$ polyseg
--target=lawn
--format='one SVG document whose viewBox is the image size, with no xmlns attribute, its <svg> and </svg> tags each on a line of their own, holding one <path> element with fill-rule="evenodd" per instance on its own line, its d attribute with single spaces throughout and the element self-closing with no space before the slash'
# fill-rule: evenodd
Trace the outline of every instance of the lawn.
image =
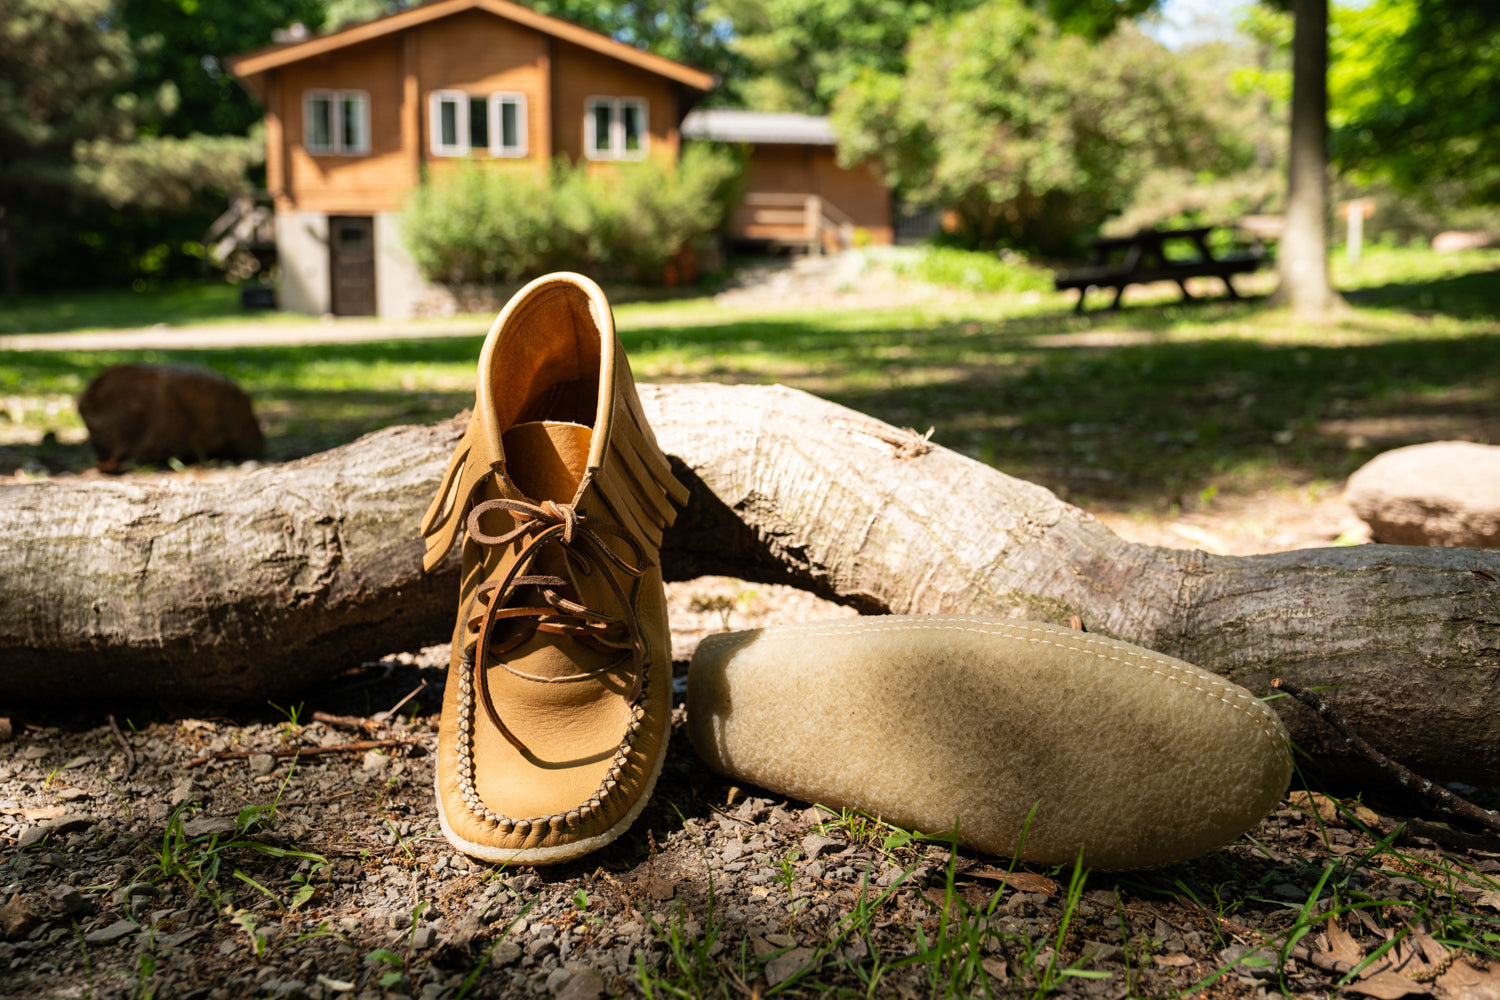
<svg viewBox="0 0 1500 1000">
<path fill-rule="evenodd" d="M 95 820 L 11 853 L 6 879 L 61 912 L 70 891 L 88 909 L 0 945 L 20 989 L 99 995 L 224 995 L 497 995 L 790 996 L 1299 996 L 1488 995 L 1500 973 L 1500 858 L 1493 841 L 1408 817 L 1432 814 L 1406 799 L 1338 800 L 1298 790 L 1237 843 L 1156 872 L 1090 873 L 1071 865 L 1022 867 L 846 811 L 819 811 L 713 775 L 679 743 L 634 831 L 584 861 L 536 873 L 461 860 L 438 834 L 430 783 L 445 650 L 378 663 L 307 693 L 309 703 L 199 720 L 158 705 L 104 728 L 93 708 L 0 742 L 0 794 L 19 809 L 92 798 Z M 1171 291 L 1143 290 L 1122 312 L 1078 315 L 1033 272 L 990 279 L 950 256 L 926 275 L 964 286 L 884 309 L 838 301 L 776 308 L 702 300 L 620 306 L 621 337 L 642 379 L 787 382 L 919 431 L 933 426 L 935 440 L 1098 509 L 1181 509 L 1276 485 L 1333 483 L 1381 449 L 1442 436 L 1500 441 L 1500 252 L 1451 255 L 1375 249 L 1356 272 L 1336 274 L 1351 307 L 1326 323 L 1298 323 L 1259 300 L 1179 304 Z M 254 394 L 275 460 L 310 453 L 388 424 L 440 420 L 473 403 L 474 364 L 487 318 L 475 317 L 472 337 L 247 349 L 0 352 L 0 462 L 58 471 L 89 464 L 72 398 L 97 370 L 127 360 L 205 363 L 231 376 Z M 189 832 L 190 805 L 171 812 L 163 791 L 174 781 L 235 820 L 233 836 Z M 369 736 L 390 748 L 287 760 L 270 756 Z M 117 945 L 111 932 L 150 913 L 151 927 Z M 262 754 L 272 773 L 246 772 L 246 752 Z"/>
<path fill-rule="evenodd" d="M 174 327 L 203 324 L 312 322 L 314 317 L 301 317 L 270 311 L 247 311 L 241 307 L 238 287 L 220 282 L 178 284 L 142 292 L 97 290 L 26 296 L 0 304 L 0 335 L 19 333 L 45 333 L 153 327 L 159 325 Z"/>
<path fill-rule="evenodd" d="M 1071 298 L 1037 290 L 1037 272 L 1026 271 L 1000 291 L 955 290 L 911 304 L 888 307 L 723 307 L 708 299 L 623 305 L 617 311 L 621 335 L 639 379 L 669 381 L 780 382 L 810 391 L 900 426 L 935 429 L 933 440 L 1052 490 L 1084 507 L 1165 511 L 1257 489 L 1335 483 L 1381 450 L 1431 439 L 1500 440 L 1500 251 L 1439 255 L 1424 251 L 1372 249 L 1353 273 L 1336 260 L 1336 279 L 1351 307 L 1329 323 L 1297 323 L 1256 299 L 1179 303 L 1171 289 L 1147 293 L 1121 311 L 1071 312 Z M 472 403 L 474 362 L 487 319 L 475 316 L 473 337 L 247 349 L 0 352 L 0 423 L 9 417 L 10 448 L 3 457 L 55 465 L 88 461 L 81 448 L 48 456 L 38 440 L 49 429 L 65 444 L 83 438 L 71 401 L 96 371 L 123 361 L 188 362 L 211 366 L 238 380 L 254 397 L 268 432 L 270 458 L 285 459 L 320 450 L 389 424 L 440 420 Z"/>
</svg>

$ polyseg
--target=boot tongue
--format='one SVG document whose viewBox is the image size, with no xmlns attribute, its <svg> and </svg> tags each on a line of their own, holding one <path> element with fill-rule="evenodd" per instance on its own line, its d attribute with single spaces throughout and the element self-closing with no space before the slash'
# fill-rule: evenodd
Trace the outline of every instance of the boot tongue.
<svg viewBox="0 0 1500 1000">
<path fill-rule="evenodd" d="M 515 425 L 503 434 L 502 441 L 508 472 L 512 481 L 524 496 L 538 502 L 550 500 L 559 503 L 572 503 L 586 469 L 592 438 L 592 429 L 584 425 L 560 422 L 527 422 Z"/>
<path fill-rule="evenodd" d="M 526 499 L 535 503 L 572 504 L 585 474 L 593 436 L 591 427 L 567 422 L 525 422 L 512 426 L 502 437 L 508 477 Z M 615 653 L 604 653 L 570 641 L 559 644 L 556 638 L 539 634 L 516 648 L 509 660 L 513 666 L 535 676 L 562 676 L 600 667 L 619 656 Z M 607 586 L 598 572 L 578 579 L 585 593 L 570 593 L 571 588 L 562 591 L 563 595 L 615 614 Z M 569 578 L 560 541 L 543 546 L 525 573 Z M 513 604 L 541 603 L 538 593 L 527 587 Z"/>
<path fill-rule="evenodd" d="M 551 501 L 561 504 L 572 504 L 585 471 L 592 438 L 591 429 L 582 425 L 563 422 L 526 422 L 514 426 L 502 436 L 508 474 L 512 482 L 525 498 L 536 503 Z M 528 572 L 567 577 L 564 559 L 558 546 L 548 545 L 540 551 Z"/>
</svg>

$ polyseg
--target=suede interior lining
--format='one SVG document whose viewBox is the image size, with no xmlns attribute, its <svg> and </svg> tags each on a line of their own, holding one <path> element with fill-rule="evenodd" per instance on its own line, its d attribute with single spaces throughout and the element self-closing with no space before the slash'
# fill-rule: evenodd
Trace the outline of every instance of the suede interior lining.
<svg viewBox="0 0 1500 1000">
<path fill-rule="evenodd" d="M 523 422 L 547 420 L 592 425 L 597 411 L 600 356 L 600 336 L 590 312 L 586 292 L 571 286 L 553 286 L 539 291 L 514 314 L 509 332 L 494 353 L 491 371 L 486 374 L 492 386 L 506 386 L 506 392 L 494 394 L 494 404 L 500 428 Z M 560 345 L 571 345 L 571 350 L 560 350 Z"/>
</svg>

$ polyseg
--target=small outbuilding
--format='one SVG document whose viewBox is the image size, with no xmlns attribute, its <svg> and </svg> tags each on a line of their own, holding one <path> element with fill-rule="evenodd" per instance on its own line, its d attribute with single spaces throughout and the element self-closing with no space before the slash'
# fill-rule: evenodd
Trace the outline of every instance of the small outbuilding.
<svg viewBox="0 0 1500 1000">
<path fill-rule="evenodd" d="M 788 247 L 816 252 L 835 251 L 860 243 L 889 244 L 893 241 L 892 200 L 889 189 L 871 163 L 848 169 L 837 164 L 837 140 L 827 117 L 796 114 L 701 108 L 688 114 L 681 125 L 682 138 L 748 145 L 749 157 L 743 195 L 730 220 L 728 236 L 738 243 L 770 247 Z"/>
</svg>

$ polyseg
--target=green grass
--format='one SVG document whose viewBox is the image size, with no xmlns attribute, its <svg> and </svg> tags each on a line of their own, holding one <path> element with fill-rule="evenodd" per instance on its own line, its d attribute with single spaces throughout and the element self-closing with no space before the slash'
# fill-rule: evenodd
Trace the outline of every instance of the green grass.
<svg viewBox="0 0 1500 1000">
<path fill-rule="evenodd" d="M 96 290 L 23 296 L 16 300 L 0 298 L 0 335 L 142 328 L 163 325 L 171 327 L 209 323 L 261 323 L 310 322 L 316 319 L 266 310 L 242 310 L 238 288 L 223 282 L 179 285 L 139 292 L 132 291 Z"/>
<path fill-rule="evenodd" d="M 1351 304 L 1348 311 L 1328 323 L 1300 323 L 1256 300 L 1179 303 L 1171 291 L 1118 312 L 1072 313 L 1070 296 L 1036 292 L 963 294 L 899 308 L 803 308 L 748 314 L 702 300 L 624 305 L 617 310 L 622 339 L 640 379 L 781 383 L 811 391 L 899 426 L 935 428 L 934 441 L 1080 502 L 1160 510 L 1238 491 L 1338 481 L 1381 450 L 1434 438 L 1500 439 L 1500 251 L 1450 254 L 1371 248 L 1357 271 L 1346 275 L 1336 257 L 1336 280 Z M 207 364 L 238 380 L 256 398 L 274 459 L 304 455 L 390 424 L 437 420 L 472 404 L 474 362 L 485 323 L 476 316 L 474 337 L 253 349 L 121 352 L 13 352 L 0 354 L 0 424 L 79 432 L 70 401 L 101 368 L 130 359 Z"/>
<path fill-rule="evenodd" d="M 757 956 L 717 909 L 712 882 L 700 923 L 678 904 L 669 921 L 651 928 L 667 954 L 653 966 L 638 958 L 635 983 L 647 997 L 711 997 L 764 996 L 917 996 L 941 998 L 1097 995 L 1083 984 L 1110 980 L 1102 995 L 1190 997 L 1226 979 L 1230 995 L 1238 995 L 1235 977 L 1256 974 L 1287 995 L 1329 995 L 1328 985 L 1350 981 L 1420 931 L 1476 964 L 1500 960 L 1500 921 L 1463 895 L 1496 891 L 1500 884 L 1458 856 L 1431 851 L 1414 853 L 1396 848 L 1399 829 L 1386 833 L 1368 828 L 1348 804 L 1337 803 L 1339 835 L 1318 819 L 1281 840 L 1262 844 L 1250 836 L 1187 864 L 1132 875 L 1091 872 L 1080 863 L 1041 868 L 1053 889 L 1017 906 L 1012 888 L 982 888 L 965 871 L 975 864 L 952 837 L 915 834 L 847 810 L 816 829 L 880 851 L 901 873 L 888 888 L 862 878 L 851 901 L 825 923 L 808 926 L 793 912 L 785 928 L 804 951 L 772 983 L 769 968 L 791 952 L 786 947 Z M 1331 923 L 1357 938 L 1362 960 L 1349 975 L 1318 970 L 1310 960 Z M 1202 934 L 1191 970 L 1172 968 L 1190 929 Z M 1120 948 L 1114 960 L 1094 961 L 1097 944 Z M 937 873 L 930 870 L 934 850 L 947 857 Z M 1261 830 L 1276 834 L 1278 821 Z"/>
</svg>

